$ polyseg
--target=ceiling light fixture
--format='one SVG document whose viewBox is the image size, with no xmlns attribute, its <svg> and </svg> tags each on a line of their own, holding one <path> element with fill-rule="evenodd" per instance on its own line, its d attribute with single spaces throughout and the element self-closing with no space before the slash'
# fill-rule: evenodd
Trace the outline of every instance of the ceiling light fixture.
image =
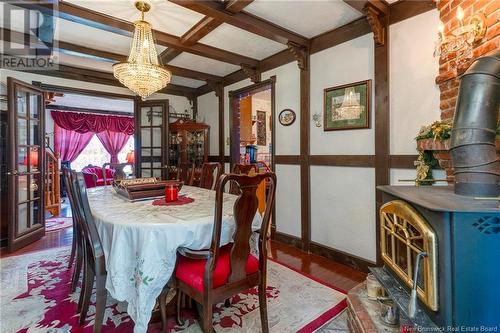
<svg viewBox="0 0 500 333">
<path fill-rule="evenodd" d="M 114 76 L 125 86 L 141 97 L 143 101 L 150 95 L 160 90 L 170 83 L 171 79 L 171 73 L 160 65 L 156 48 L 153 38 L 151 24 L 144 20 L 144 13 L 151 9 L 151 5 L 142 1 L 137 1 L 134 6 L 141 11 L 141 19 L 134 22 L 135 27 L 130 54 L 127 61 L 114 64 L 113 69 Z"/>
</svg>

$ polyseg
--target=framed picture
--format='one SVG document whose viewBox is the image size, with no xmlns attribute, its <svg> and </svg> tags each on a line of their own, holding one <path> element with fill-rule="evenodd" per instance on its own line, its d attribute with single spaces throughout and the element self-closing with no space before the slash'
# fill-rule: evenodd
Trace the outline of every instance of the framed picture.
<svg viewBox="0 0 500 333">
<path fill-rule="evenodd" d="M 289 126 L 294 123 L 295 119 L 296 119 L 296 115 L 294 111 L 290 109 L 283 109 L 279 114 L 278 119 L 281 125 L 285 126 Z"/>
<path fill-rule="evenodd" d="M 324 131 L 355 129 L 361 129 L 370 128 L 370 107 L 371 85 L 371 80 L 366 80 L 345 85 L 324 89 L 324 112 L 323 116 L 324 124 Z"/>
</svg>

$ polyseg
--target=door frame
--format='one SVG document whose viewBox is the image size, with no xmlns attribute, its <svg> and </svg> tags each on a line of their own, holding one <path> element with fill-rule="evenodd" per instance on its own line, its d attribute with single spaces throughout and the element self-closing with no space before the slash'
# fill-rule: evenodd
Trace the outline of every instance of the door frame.
<svg viewBox="0 0 500 333">
<path fill-rule="evenodd" d="M 234 142 L 233 135 L 233 123 L 236 110 L 236 103 L 241 94 L 249 94 L 267 90 L 270 85 L 271 93 L 271 143 L 272 147 L 271 152 L 271 171 L 275 172 L 276 129 L 276 111 L 275 92 L 276 76 L 272 76 L 268 79 L 233 91 L 228 91 L 229 103 L 229 135 L 230 157 L 230 171 L 231 171 L 236 160 L 236 156 L 233 153 L 233 146 Z"/>
<path fill-rule="evenodd" d="M 7 155 L 10 160 L 7 172 L 8 182 L 8 194 L 15 197 L 8 201 L 8 251 L 13 252 L 45 236 L 45 146 L 44 142 L 45 132 L 45 114 L 44 95 L 45 91 L 33 85 L 11 77 L 7 77 L 8 107 L 8 153 Z M 40 150 L 38 158 L 40 178 L 39 185 L 39 204 L 40 226 L 34 229 L 29 229 L 17 236 L 18 224 L 18 185 L 16 181 L 18 161 L 18 155 L 16 150 L 17 142 L 17 120 L 16 97 L 15 92 L 19 86 L 22 90 L 37 94 L 41 94 L 39 121 L 39 131 L 40 140 L 39 142 Z M 28 219 L 31 224 L 31 210 L 28 210 Z M 29 158 L 29 149 L 27 152 L 27 158 Z M 26 112 L 30 113 L 29 106 Z"/>
<path fill-rule="evenodd" d="M 142 156 L 141 151 L 141 137 L 140 133 L 141 129 L 141 121 L 140 108 L 143 106 L 154 106 L 161 105 L 164 107 L 164 111 L 162 115 L 162 136 L 161 140 L 162 150 L 162 154 L 161 161 L 162 165 L 161 178 L 165 180 L 168 179 L 169 161 L 169 151 L 168 147 L 169 141 L 169 108 L 170 104 L 169 99 L 163 99 L 142 101 L 140 98 L 134 98 L 134 119 L 135 125 L 134 142 L 135 164 L 135 174 L 142 176 L 141 160 Z"/>
</svg>

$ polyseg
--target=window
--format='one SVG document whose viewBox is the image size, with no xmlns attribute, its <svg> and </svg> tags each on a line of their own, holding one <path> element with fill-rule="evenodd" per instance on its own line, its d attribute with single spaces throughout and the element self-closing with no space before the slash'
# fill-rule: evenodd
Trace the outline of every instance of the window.
<svg viewBox="0 0 500 333">
<path fill-rule="evenodd" d="M 77 171 L 81 171 L 84 167 L 90 164 L 96 166 L 101 166 L 105 163 L 110 163 L 110 154 L 106 150 L 96 135 L 94 135 L 89 143 L 81 153 L 71 164 L 72 169 Z M 131 136 L 126 144 L 123 148 L 118 155 L 119 162 L 122 163 L 126 162 L 126 156 L 128 152 L 134 149 L 134 138 L 135 137 Z"/>
</svg>

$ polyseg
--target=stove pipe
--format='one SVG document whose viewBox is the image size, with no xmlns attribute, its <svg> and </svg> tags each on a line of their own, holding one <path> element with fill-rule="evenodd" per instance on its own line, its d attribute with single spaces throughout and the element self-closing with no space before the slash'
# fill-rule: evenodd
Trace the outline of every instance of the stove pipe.
<svg viewBox="0 0 500 333">
<path fill-rule="evenodd" d="M 494 51 L 476 60 L 460 78 L 460 84 L 451 139 L 451 153 L 455 179 L 455 194 L 470 196 L 485 196 L 492 197 L 500 195 L 500 165 L 495 146 L 496 130 L 500 105 L 500 51 Z"/>
</svg>

